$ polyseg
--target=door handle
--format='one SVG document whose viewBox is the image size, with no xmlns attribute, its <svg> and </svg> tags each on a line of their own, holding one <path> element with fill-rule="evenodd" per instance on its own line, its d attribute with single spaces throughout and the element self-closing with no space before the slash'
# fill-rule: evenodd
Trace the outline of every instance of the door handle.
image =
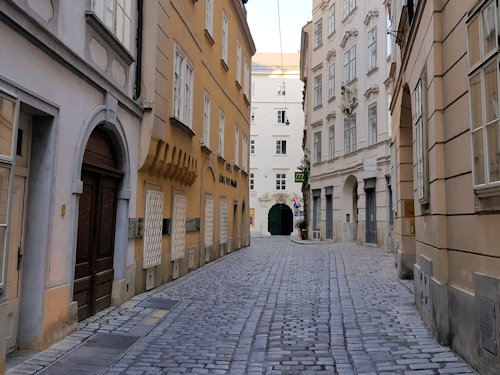
<svg viewBox="0 0 500 375">
<path fill-rule="evenodd" d="M 20 268 L 23 255 L 21 252 L 21 249 L 19 245 L 18 249 L 17 260 L 17 269 L 19 272 Z"/>
</svg>

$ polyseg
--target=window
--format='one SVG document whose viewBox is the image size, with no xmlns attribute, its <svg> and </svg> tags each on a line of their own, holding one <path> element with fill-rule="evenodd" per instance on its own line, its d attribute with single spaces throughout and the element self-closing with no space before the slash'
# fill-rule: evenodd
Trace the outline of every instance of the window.
<svg viewBox="0 0 500 375">
<path fill-rule="evenodd" d="M 320 163 L 321 161 L 321 131 L 317 131 L 319 132 L 314 133 L 314 163 Z"/>
<path fill-rule="evenodd" d="M 220 200 L 219 221 L 219 243 L 222 244 L 227 243 L 227 202 L 223 199 Z"/>
<path fill-rule="evenodd" d="M 249 69 L 248 64 L 245 56 L 244 61 L 244 94 L 248 100 L 249 98 L 249 85 L 250 84 Z"/>
<path fill-rule="evenodd" d="M 322 105 L 322 76 L 321 74 L 314 77 L 314 108 L 318 107 Z"/>
<path fill-rule="evenodd" d="M 210 35 L 212 35 L 213 29 L 213 0 L 206 0 L 206 11 L 205 24 L 205 28 Z"/>
<path fill-rule="evenodd" d="M 251 140 L 250 143 L 250 152 L 251 154 L 255 154 L 255 140 Z"/>
<path fill-rule="evenodd" d="M 235 124 L 235 129 L 234 148 L 234 161 L 235 165 L 239 165 L 239 128 L 237 124 Z"/>
<path fill-rule="evenodd" d="M 249 170 L 248 169 L 248 140 L 246 135 L 244 133 L 242 136 L 242 169 L 245 171 Z"/>
<path fill-rule="evenodd" d="M 286 174 L 282 173 L 278 173 L 277 175 L 276 173 L 276 190 L 285 190 L 286 188 Z"/>
<path fill-rule="evenodd" d="M 367 53 L 368 65 L 368 71 L 372 70 L 373 69 L 377 66 L 377 61 L 376 40 L 376 27 L 373 27 L 368 33 L 368 49 Z"/>
<path fill-rule="evenodd" d="M 377 106 L 375 102 L 368 107 L 368 139 L 369 145 L 372 145 L 377 143 Z"/>
<path fill-rule="evenodd" d="M 333 125 L 329 127 L 329 140 L 328 144 L 329 146 L 328 151 L 328 155 L 330 160 L 334 158 L 335 156 L 335 129 L 334 125 Z"/>
<path fill-rule="evenodd" d="M 472 143 L 473 171 L 473 183 L 475 187 L 486 186 L 500 182 L 500 136 L 499 81 L 497 45 L 496 36 L 498 35 L 497 20 L 498 10 L 494 1 L 488 1 L 475 17 L 468 22 L 468 35 L 469 83 Z"/>
<path fill-rule="evenodd" d="M 240 40 L 237 40 L 236 57 L 236 82 L 241 85 L 241 45 L 239 41 Z"/>
<path fill-rule="evenodd" d="M 219 109 L 219 133 L 218 144 L 218 148 L 217 152 L 219 156 L 223 158 L 224 156 L 224 120 L 225 116 L 223 111 Z"/>
<path fill-rule="evenodd" d="M 227 60 L 228 40 L 228 19 L 226 14 L 223 10 L 222 15 L 222 42 L 221 59 L 227 66 Z"/>
<path fill-rule="evenodd" d="M 335 4 L 334 2 L 330 8 L 329 7 L 328 14 L 328 35 L 331 35 L 335 30 Z"/>
<path fill-rule="evenodd" d="M 254 122 L 255 120 L 255 110 L 253 107 L 251 110 L 251 121 Z"/>
<path fill-rule="evenodd" d="M 349 83 L 356 78 L 356 47 L 354 44 L 344 55 L 344 79 L 347 85 Z"/>
<path fill-rule="evenodd" d="M 392 123 L 391 108 L 390 110 L 392 99 L 392 95 L 389 93 L 387 96 L 387 129 L 389 137 L 393 136 L 392 135 Z"/>
<path fill-rule="evenodd" d="M 204 103 L 203 124 L 203 144 L 207 147 L 209 147 L 210 139 L 210 105 L 211 103 L 209 94 L 205 91 L 204 98 Z"/>
<path fill-rule="evenodd" d="M 320 189 L 316 189 L 314 190 L 313 191 L 313 230 L 320 230 L 321 214 L 321 191 Z"/>
<path fill-rule="evenodd" d="M 347 154 L 356 151 L 356 114 L 352 114 L 352 115 L 344 119 L 344 154 Z"/>
<path fill-rule="evenodd" d="M 414 92 L 414 116 L 413 121 L 415 130 L 415 153 L 416 175 L 416 183 L 417 197 L 420 203 L 423 204 L 427 203 L 428 189 L 427 158 L 427 134 L 426 129 L 425 92 L 426 88 L 423 74 L 418 82 Z"/>
<path fill-rule="evenodd" d="M 249 184 L 250 190 L 254 190 L 255 186 L 255 180 L 254 173 L 250 173 L 250 177 L 249 182 L 250 180 Z"/>
<path fill-rule="evenodd" d="M 356 5 L 356 0 L 344 0 L 343 5 L 343 18 L 345 18 L 355 9 Z"/>
<path fill-rule="evenodd" d="M 127 49 L 130 49 L 130 45 L 132 10 L 131 6 L 132 0 L 93 0 L 93 10 L 97 17 L 100 18 L 109 29 Z"/>
<path fill-rule="evenodd" d="M 386 42 L 387 52 L 387 56 L 390 56 L 392 52 L 392 41 L 391 39 L 392 21 L 391 21 L 389 9 L 387 9 L 386 18 Z"/>
<path fill-rule="evenodd" d="M 329 71 L 328 88 L 328 94 L 329 100 L 335 97 L 335 64 L 331 64 L 329 67 Z"/>
<path fill-rule="evenodd" d="M 193 69 L 192 65 L 180 47 L 176 44 L 174 44 L 173 75 L 173 79 L 172 110 L 172 116 L 189 127 L 192 128 L 192 123 L 193 77 Z"/>
<path fill-rule="evenodd" d="M 280 96 L 284 96 L 286 92 L 286 84 L 283 80 L 283 82 L 278 82 L 277 87 L 277 94 Z"/>
<path fill-rule="evenodd" d="M 286 140 L 276 140 L 276 154 L 278 155 L 282 155 L 286 154 Z"/>
<path fill-rule="evenodd" d="M 314 48 L 316 48 L 322 45 L 322 18 L 319 19 L 319 20 L 315 22 L 314 27 Z"/>
<path fill-rule="evenodd" d="M 284 110 L 278 110 L 278 124 L 285 124 L 286 120 L 286 111 Z"/>
</svg>

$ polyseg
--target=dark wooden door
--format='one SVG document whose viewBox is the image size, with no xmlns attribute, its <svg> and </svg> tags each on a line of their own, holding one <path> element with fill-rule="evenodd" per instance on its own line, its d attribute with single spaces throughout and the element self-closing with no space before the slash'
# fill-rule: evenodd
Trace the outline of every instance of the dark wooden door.
<svg viewBox="0 0 500 375">
<path fill-rule="evenodd" d="M 83 192 L 80 198 L 79 211 L 79 218 L 73 299 L 78 302 L 78 319 L 81 320 L 111 305 L 111 293 L 113 277 L 113 265 L 114 243 L 118 181 L 116 178 L 84 169 L 82 172 Z"/>
<path fill-rule="evenodd" d="M 330 195 L 326 195 L 326 239 L 333 239 L 333 202 L 332 195 L 328 194 Z"/>
<path fill-rule="evenodd" d="M 377 243 L 376 230 L 376 211 L 375 192 L 375 188 L 365 189 L 366 193 L 366 243 Z"/>
</svg>

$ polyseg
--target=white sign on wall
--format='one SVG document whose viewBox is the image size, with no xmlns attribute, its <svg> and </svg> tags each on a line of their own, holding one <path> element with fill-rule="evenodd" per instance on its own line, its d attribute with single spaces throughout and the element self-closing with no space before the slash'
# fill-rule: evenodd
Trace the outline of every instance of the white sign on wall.
<svg viewBox="0 0 500 375">
<path fill-rule="evenodd" d="M 366 171 L 376 171 L 377 169 L 377 160 L 374 158 L 363 158 L 363 170 Z"/>
</svg>

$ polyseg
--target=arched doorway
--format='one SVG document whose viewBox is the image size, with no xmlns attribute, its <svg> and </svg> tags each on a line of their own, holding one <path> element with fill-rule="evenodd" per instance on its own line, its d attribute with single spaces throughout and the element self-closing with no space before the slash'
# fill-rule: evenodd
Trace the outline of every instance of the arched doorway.
<svg viewBox="0 0 500 375">
<path fill-rule="evenodd" d="M 79 200 L 79 207 L 77 241 L 73 298 L 78 304 L 78 320 L 81 320 L 111 305 L 111 294 L 114 275 L 113 264 L 115 237 L 118 190 L 123 174 L 118 168 L 118 162 L 111 138 L 99 125 L 90 136 L 84 153 L 81 172 L 81 180 L 83 184 L 83 191 Z"/>
<path fill-rule="evenodd" d="M 287 205 L 283 204 L 275 204 L 271 209 L 268 214 L 268 231 L 273 235 L 290 235 L 293 229 L 293 214 L 291 209 Z"/>
<path fill-rule="evenodd" d="M 358 196 L 357 192 L 358 188 L 358 183 L 356 177 L 351 174 L 346 180 L 343 190 L 343 202 L 344 218 L 343 241 L 357 241 L 358 217 Z"/>
</svg>

